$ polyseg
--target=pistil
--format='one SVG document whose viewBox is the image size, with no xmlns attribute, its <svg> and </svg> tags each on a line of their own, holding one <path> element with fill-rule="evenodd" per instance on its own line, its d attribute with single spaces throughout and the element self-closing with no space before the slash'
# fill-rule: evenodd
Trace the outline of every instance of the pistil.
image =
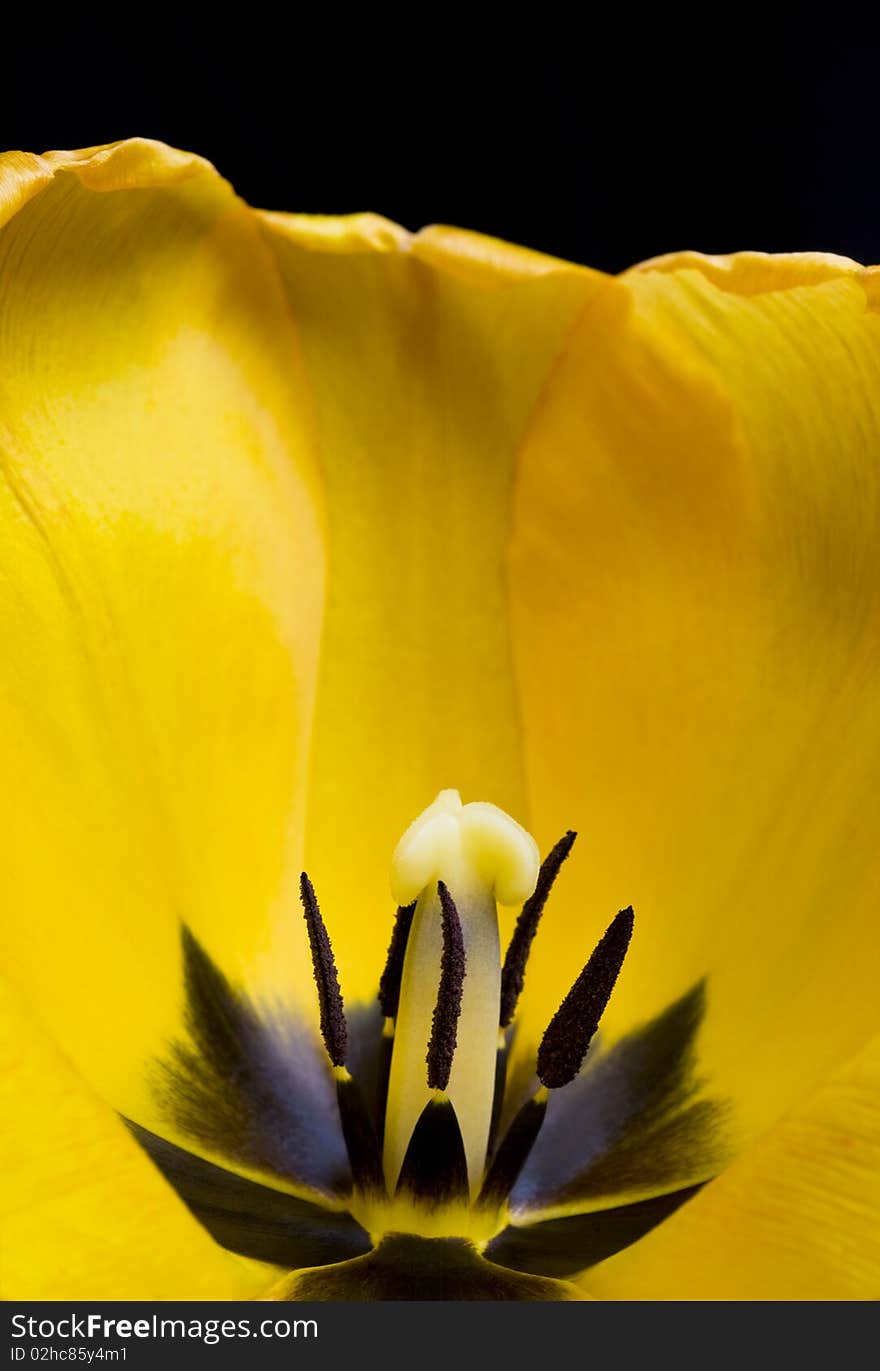
<svg viewBox="0 0 880 1371">
<path fill-rule="evenodd" d="M 383 1164 L 387 1189 L 393 1195 L 414 1129 L 432 1095 L 427 1068 L 443 954 L 443 909 L 437 883 L 442 882 L 457 910 L 467 973 L 463 983 L 454 1049 L 445 1094 L 455 1112 L 461 1133 L 471 1196 L 478 1192 L 485 1161 L 492 1113 L 501 989 L 501 962 L 496 900 L 510 905 L 527 899 L 536 885 L 539 863 L 537 847 L 529 834 L 494 805 L 482 803 L 463 805 L 457 791 L 444 791 L 404 834 L 393 857 L 392 872 L 394 892 L 401 906 L 417 899 L 407 944 L 395 1028 L 385 1127 Z"/>
</svg>

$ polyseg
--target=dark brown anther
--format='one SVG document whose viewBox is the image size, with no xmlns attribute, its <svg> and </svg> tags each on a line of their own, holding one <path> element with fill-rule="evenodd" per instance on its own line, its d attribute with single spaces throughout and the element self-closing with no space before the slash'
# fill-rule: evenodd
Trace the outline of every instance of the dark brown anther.
<svg viewBox="0 0 880 1371">
<path fill-rule="evenodd" d="M 551 1089 L 561 1088 L 572 1081 L 579 1071 L 620 972 L 632 935 L 634 919 L 632 907 L 617 914 L 551 1021 L 540 1044 L 537 1060 L 537 1073 L 542 1084 Z"/>
<path fill-rule="evenodd" d="M 505 1028 L 512 1022 L 523 986 L 526 966 L 533 940 L 547 900 L 560 869 L 571 850 L 577 835 L 569 830 L 555 845 L 541 865 L 535 890 L 523 906 L 506 952 L 501 978 L 500 1027 Z"/>
<path fill-rule="evenodd" d="M 414 903 L 398 908 L 389 946 L 384 970 L 380 979 L 378 997 L 383 1016 L 392 1019 L 397 1016 L 406 949 L 416 904 Z"/>
<path fill-rule="evenodd" d="M 339 1068 L 345 1065 L 347 1050 L 347 1028 L 337 971 L 330 942 L 319 908 L 313 886 L 307 875 L 304 871 L 301 876 L 301 896 L 308 933 L 314 973 L 318 993 L 321 1034 L 332 1065 Z"/>
<path fill-rule="evenodd" d="M 439 987 L 432 1023 L 432 1030 L 427 1055 L 427 1084 L 430 1089 L 445 1090 L 448 1084 L 457 1040 L 457 1027 L 461 1006 L 463 985 L 466 969 L 463 935 L 458 911 L 446 886 L 442 881 L 438 883 L 438 893 L 441 907 L 443 944 Z"/>
</svg>

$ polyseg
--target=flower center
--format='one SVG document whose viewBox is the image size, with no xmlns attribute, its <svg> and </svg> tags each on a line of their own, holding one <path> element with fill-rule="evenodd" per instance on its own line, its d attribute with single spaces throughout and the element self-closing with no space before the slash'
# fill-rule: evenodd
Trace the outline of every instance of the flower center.
<svg viewBox="0 0 880 1371">
<path fill-rule="evenodd" d="M 321 1032 L 336 1078 L 340 1113 L 356 1190 L 352 1207 L 371 1232 L 411 1231 L 488 1237 L 540 1129 L 549 1090 L 562 1088 L 576 1077 L 620 970 L 632 930 L 632 909 L 621 910 L 547 1028 L 537 1055 L 538 1088 L 522 1105 L 499 1141 L 496 1137 L 512 1023 L 523 984 L 527 958 L 548 894 L 576 836 L 567 833 L 541 865 L 536 841 L 506 813 L 486 802 L 463 804 L 457 791 L 446 790 L 405 830 L 392 859 L 392 890 L 400 905 L 378 994 L 384 1020 L 380 1113 L 375 1116 L 347 1069 L 347 1026 L 331 948 L 311 883 L 303 873 L 302 896 L 319 997 Z M 496 904 L 525 903 L 502 966 Z"/>
<path fill-rule="evenodd" d="M 456 1115 L 462 1138 L 471 1194 L 479 1189 L 487 1150 L 494 1092 L 501 991 L 501 961 L 496 899 L 507 905 L 524 901 L 535 890 L 540 855 L 532 837 L 500 809 L 485 803 L 462 804 L 457 791 L 443 791 L 402 836 L 392 859 L 392 888 L 401 906 L 417 900 L 404 961 L 396 1024 L 386 1116 L 383 1166 L 387 1187 L 393 1193 L 412 1133 L 434 1090 L 444 1091 Z M 455 957 L 456 939 L 462 943 L 461 956 Z M 457 959 L 461 976 L 453 973 Z"/>
</svg>

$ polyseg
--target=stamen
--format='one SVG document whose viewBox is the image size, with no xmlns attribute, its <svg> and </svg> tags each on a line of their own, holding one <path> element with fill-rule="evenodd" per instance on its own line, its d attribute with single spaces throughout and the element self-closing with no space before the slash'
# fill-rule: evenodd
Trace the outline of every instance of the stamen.
<svg viewBox="0 0 880 1371">
<path fill-rule="evenodd" d="M 511 1191 L 539 1133 L 546 1113 L 548 1092 L 543 1085 L 520 1109 L 509 1126 L 494 1156 L 480 1194 L 480 1202 L 486 1204 L 500 1204 Z"/>
<path fill-rule="evenodd" d="M 547 900 L 560 869 L 571 850 L 577 835 L 569 830 L 556 844 L 541 865 L 534 892 L 523 906 L 508 947 L 502 971 L 500 1009 L 500 1027 L 505 1028 L 512 1022 L 523 986 L 526 966 L 533 940 Z"/>
<path fill-rule="evenodd" d="M 406 949 L 417 901 L 398 907 L 384 969 L 380 979 L 378 997 L 382 1013 L 386 1019 L 394 1019 L 398 1012 L 400 992 Z"/>
<path fill-rule="evenodd" d="M 466 1201 L 468 1196 L 468 1171 L 461 1133 L 454 1108 L 446 1095 L 439 1094 L 427 1103 L 413 1132 L 401 1169 L 396 1193 L 406 1193 L 432 1207 Z"/>
<path fill-rule="evenodd" d="M 634 918 L 632 908 L 620 912 L 606 931 L 581 974 L 550 1023 L 539 1048 L 537 1070 L 542 1085 L 521 1107 L 509 1125 L 493 1157 L 480 1193 L 480 1203 L 489 1206 L 499 1207 L 512 1190 L 538 1136 L 546 1114 L 548 1091 L 568 1085 L 578 1073 L 620 971 L 631 937 Z M 563 843 L 575 836 L 569 833 Z"/>
<path fill-rule="evenodd" d="M 360 1189 L 383 1188 L 380 1145 L 359 1086 L 352 1078 L 345 1066 L 348 1044 L 347 1027 L 337 971 L 328 934 L 322 918 L 313 887 L 307 873 L 301 873 L 301 894 L 319 1000 L 320 1029 L 327 1052 L 334 1069 L 340 1118 L 355 1184 Z"/>
<path fill-rule="evenodd" d="M 320 1032 L 333 1067 L 344 1067 L 347 1053 L 347 1027 L 336 967 L 329 938 L 319 908 L 312 883 L 304 871 L 301 875 L 301 894 L 319 1000 Z"/>
<path fill-rule="evenodd" d="M 374 1189 L 380 1191 L 385 1190 L 381 1159 L 381 1145 L 361 1091 L 357 1083 L 344 1067 L 335 1069 L 337 1096 L 341 1125 L 349 1157 L 353 1181 L 356 1187 L 361 1190 Z"/>
<path fill-rule="evenodd" d="M 619 912 L 605 933 L 547 1028 L 539 1048 L 537 1059 L 537 1073 L 541 1083 L 549 1088 L 560 1088 L 573 1080 L 579 1071 L 620 972 L 631 938 L 634 919 L 633 911 L 630 907 Z"/>
<path fill-rule="evenodd" d="M 491 1155 L 495 1147 L 501 1122 L 506 1088 L 508 1059 L 513 1036 L 513 1028 L 499 1030 L 496 1058 L 492 1108 L 487 1146 L 487 1155 Z"/>
<path fill-rule="evenodd" d="M 457 1028 L 461 1007 L 463 984 L 466 972 L 464 943 L 460 919 L 456 906 L 444 882 L 438 881 L 438 892 L 442 915 L 442 934 L 443 944 L 439 987 L 432 1023 L 432 1030 L 426 1058 L 427 1066 L 427 1084 L 430 1089 L 445 1090 L 448 1084 L 457 1040 Z"/>
</svg>

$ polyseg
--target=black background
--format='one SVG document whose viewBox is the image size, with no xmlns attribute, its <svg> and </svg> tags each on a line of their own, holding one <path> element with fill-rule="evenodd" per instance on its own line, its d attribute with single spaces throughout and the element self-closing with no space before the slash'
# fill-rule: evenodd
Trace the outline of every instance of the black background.
<svg viewBox="0 0 880 1371">
<path fill-rule="evenodd" d="M 486 31 L 477 42 L 468 10 L 401 12 L 379 33 L 368 15 L 357 27 L 340 7 L 317 33 L 299 30 L 303 11 L 238 10 L 235 27 L 206 37 L 164 28 L 155 20 L 117 18 L 115 28 L 42 35 L 14 48 L 0 96 L 0 144 L 28 149 L 85 146 L 140 133 L 206 154 L 251 202 L 273 208 L 332 213 L 371 208 L 412 228 L 431 222 L 457 223 L 612 271 L 658 253 L 688 247 L 706 251 L 823 249 L 874 262 L 880 260 L 880 177 L 878 173 L 880 46 L 821 34 L 748 32 L 758 16 L 692 26 L 672 18 L 651 35 L 641 31 L 636 16 L 623 14 L 617 31 L 578 32 L 589 11 L 524 11 L 517 32 Z"/>
</svg>

